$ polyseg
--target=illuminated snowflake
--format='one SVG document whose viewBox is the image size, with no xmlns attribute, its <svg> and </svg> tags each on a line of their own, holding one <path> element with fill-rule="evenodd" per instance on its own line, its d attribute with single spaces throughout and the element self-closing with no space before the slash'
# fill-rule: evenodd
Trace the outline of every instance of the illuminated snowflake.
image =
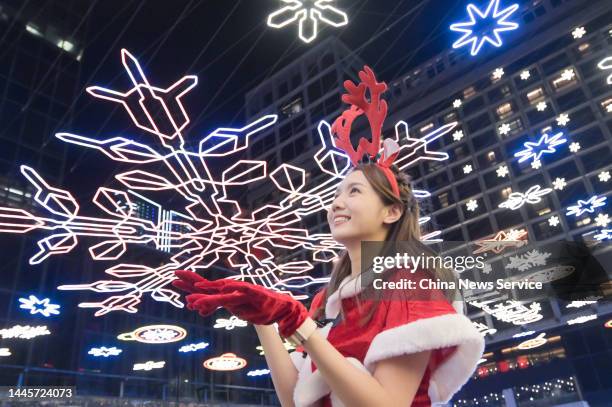
<svg viewBox="0 0 612 407">
<path fill-rule="evenodd" d="M 570 81 L 574 79 L 575 77 L 575 73 L 573 69 L 567 69 L 562 72 L 561 77 L 564 81 Z"/>
<path fill-rule="evenodd" d="M 546 265 L 546 259 L 552 255 L 549 253 L 541 253 L 537 250 L 534 250 L 518 256 L 509 256 L 509 262 L 507 267 L 511 269 L 517 269 L 520 271 L 525 271 L 533 267 L 541 265 Z"/>
<path fill-rule="evenodd" d="M 170 341 L 180 334 L 176 331 L 169 329 L 160 328 L 151 329 L 143 332 L 142 337 L 144 339 L 151 342 L 165 342 Z"/>
<path fill-rule="evenodd" d="M 217 319 L 215 323 L 214 328 L 222 328 L 228 330 L 232 330 L 237 327 L 245 327 L 249 324 L 246 321 L 242 320 L 235 316 L 231 316 L 229 319 L 221 318 Z"/>
<path fill-rule="evenodd" d="M 472 199 L 473 200 L 468 201 L 466 205 L 467 209 L 467 210 L 472 211 L 472 212 L 476 210 L 478 206 L 478 204 L 476 200 Z"/>
<path fill-rule="evenodd" d="M 501 178 L 505 177 L 509 174 L 509 170 L 507 166 L 508 165 L 501 165 L 496 171 L 497 175 Z"/>
<path fill-rule="evenodd" d="M 556 216 L 551 216 L 548 220 L 548 224 L 553 227 L 555 227 L 559 225 L 560 221 L 558 217 Z"/>
<path fill-rule="evenodd" d="M 465 175 L 470 174 L 473 170 L 473 169 L 472 165 L 468 164 L 467 164 L 463 167 L 463 171 Z"/>
<path fill-rule="evenodd" d="M 595 219 L 595 221 L 596 225 L 600 227 L 605 228 L 610 222 L 609 216 L 606 214 L 599 214 Z"/>
<path fill-rule="evenodd" d="M 456 108 L 457 108 L 461 107 L 462 103 L 463 102 L 459 99 L 455 99 L 453 102 L 453 107 Z"/>
<path fill-rule="evenodd" d="M 329 233 L 311 234 L 303 225 L 313 216 L 326 211 L 333 200 L 334 192 L 351 167 L 347 155 L 337 149 L 329 122 L 321 121 L 317 128 L 321 144 L 313 159 L 323 175 L 315 185 L 306 185 L 307 170 L 285 163 L 269 170 L 267 161 L 240 159 L 254 139 L 263 137 L 277 123 L 277 115 L 266 115 L 241 127 L 222 127 L 188 144 L 197 146 L 194 152 L 186 147 L 186 129 L 191 121 L 181 99 L 197 85 L 198 77 L 187 75 L 166 89 L 151 85 L 137 59 L 126 50 L 121 50 L 122 62 L 133 86 L 125 92 L 94 86 L 86 89 L 94 97 L 120 105 L 143 135 L 151 138 L 150 145 L 117 135 L 100 139 L 64 132 L 55 135 L 62 141 L 94 150 L 117 162 L 131 165 L 131 169 L 116 175 L 117 188 L 99 187 L 92 200 L 103 216 L 94 217 L 83 214 L 80 205 L 69 191 L 50 185 L 33 168 L 22 166 L 21 171 L 35 189 L 34 199 L 50 215 L 36 216 L 23 209 L 0 207 L 0 232 L 23 234 L 35 231 L 48 233 L 38 243 L 38 251 L 30 260 L 30 264 L 39 264 L 51 256 L 68 253 L 88 239 L 96 240 L 88 251 L 93 260 L 113 262 L 104 272 L 110 277 L 92 283 L 60 285 L 59 290 L 86 290 L 109 295 L 103 301 L 80 303 L 79 307 L 97 309 L 95 315 L 100 316 L 113 311 L 136 312 L 144 294 L 182 309 L 181 294 L 173 289 L 174 271 L 180 269 L 204 272 L 225 260 L 235 272 L 230 278 L 254 283 L 304 300 L 307 295 L 293 295 L 290 290 L 328 282 L 329 277 L 312 277 L 313 264 L 331 262 L 343 248 Z M 402 146 L 394 163 L 403 171 L 421 161 L 441 161 L 450 159 L 448 153 L 431 150 L 431 145 L 456 129 L 457 121 L 432 130 L 419 138 L 410 137 L 407 122 L 400 121 L 395 126 L 395 139 Z M 146 246 L 171 253 L 171 259 L 165 264 L 152 266 L 122 262 L 122 258 L 132 246 Z M 259 183 L 276 187 L 272 201 L 248 211 L 241 208 L 236 198 L 250 185 Z M 274 252 L 299 250 L 309 252 L 308 260 L 281 261 Z M 173 193 L 176 207 L 170 208 L 156 203 L 154 197 L 161 193 Z M 156 218 L 141 218 L 138 209 L 142 202 L 155 206 Z M 415 198 L 422 199 L 431 195 L 428 191 L 414 189 Z M 432 243 L 441 231 L 434 231 L 421 238 Z M 424 217 L 418 220 L 420 224 L 430 220 Z M 213 160 L 218 171 L 210 169 Z"/>
<path fill-rule="evenodd" d="M 308 43 L 312 42 L 317 36 L 319 31 L 318 26 L 319 22 L 325 23 L 337 28 L 348 24 L 348 15 L 330 4 L 333 0 L 281 0 L 286 5 L 268 16 L 267 23 L 269 27 L 280 29 L 297 21 L 299 28 L 299 38 Z"/>
<path fill-rule="evenodd" d="M 511 128 L 509 124 L 505 123 L 498 128 L 499 133 L 502 135 L 507 135 L 511 130 Z"/>
<path fill-rule="evenodd" d="M 598 174 L 598 177 L 601 182 L 606 182 L 610 180 L 612 178 L 609 171 L 605 171 Z"/>
<path fill-rule="evenodd" d="M 17 325 L 10 328 L 0 329 L 0 337 L 3 339 L 19 338 L 24 339 L 31 339 L 40 336 L 45 335 L 49 335 L 50 333 L 46 326 L 28 326 L 30 325 L 23 326 Z"/>
<path fill-rule="evenodd" d="M 556 190 L 563 190 L 567 185 L 567 183 L 564 178 L 557 177 L 553 182 L 553 188 Z"/>
<path fill-rule="evenodd" d="M 556 120 L 558 125 L 561 126 L 566 126 L 569 122 L 570 120 L 569 115 L 564 113 L 564 114 L 559 115 Z"/>
<path fill-rule="evenodd" d="M 572 31 L 572 35 L 574 39 L 581 39 L 586 33 L 586 29 L 583 27 L 577 27 Z"/>
<path fill-rule="evenodd" d="M 525 70 L 521 72 L 520 76 L 521 80 L 527 80 L 529 79 L 531 75 L 529 71 L 530 70 Z"/>
<path fill-rule="evenodd" d="M 459 130 L 457 131 L 455 131 L 452 136 L 454 141 L 460 141 L 464 136 L 464 135 L 463 131 Z"/>
</svg>

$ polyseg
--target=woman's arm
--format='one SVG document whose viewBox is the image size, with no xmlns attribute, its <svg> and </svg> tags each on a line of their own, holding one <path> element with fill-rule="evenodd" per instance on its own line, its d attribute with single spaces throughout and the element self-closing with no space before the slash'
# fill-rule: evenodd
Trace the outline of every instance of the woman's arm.
<svg viewBox="0 0 612 407">
<path fill-rule="evenodd" d="M 298 373 L 279 335 L 272 325 L 254 325 L 256 331 L 264 351 L 264 355 L 268 366 L 270 369 L 272 379 L 276 392 L 283 407 L 294 407 L 293 394 L 297 381 Z"/>
<path fill-rule="evenodd" d="M 353 407 L 405 407 L 410 406 L 416 394 L 430 357 L 430 351 L 426 351 L 408 355 L 403 355 L 378 362 L 373 375 L 359 369 L 353 365 L 317 331 L 312 334 L 302 345 L 308 353 L 329 386 L 345 405 Z"/>
</svg>

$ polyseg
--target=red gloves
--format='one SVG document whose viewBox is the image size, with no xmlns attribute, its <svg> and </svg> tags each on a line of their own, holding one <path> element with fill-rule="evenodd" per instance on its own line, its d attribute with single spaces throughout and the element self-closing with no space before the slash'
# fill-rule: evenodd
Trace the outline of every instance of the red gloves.
<svg viewBox="0 0 612 407">
<path fill-rule="evenodd" d="M 188 310 L 198 311 L 200 315 L 207 316 L 211 314 L 219 307 L 223 307 L 236 316 L 251 323 L 261 325 L 269 325 L 273 323 L 278 323 L 280 335 L 286 338 L 291 336 L 308 317 L 308 312 L 304 305 L 287 295 L 278 293 L 258 285 L 230 279 L 222 279 L 211 281 L 204 279 L 195 272 L 181 270 L 174 273 L 179 279 L 172 282 L 173 286 L 193 294 L 186 296 Z"/>
</svg>

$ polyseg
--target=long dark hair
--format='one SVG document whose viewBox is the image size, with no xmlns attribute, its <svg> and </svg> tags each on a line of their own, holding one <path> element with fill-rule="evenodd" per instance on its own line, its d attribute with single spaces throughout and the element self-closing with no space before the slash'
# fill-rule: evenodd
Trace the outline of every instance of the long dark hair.
<svg viewBox="0 0 612 407">
<path fill-rule="evenodd" d="M 360 163 L 351 171 L 361 171 L 385 205 L 399 204 L 402 208 L 402 216 L 391 225 L 385 240 L 387 242 L 405 241 L 410 242 L 405 248 L 408 254 L 416 256 L 424 253 L 434 255 L 433 250 L 421 242 L 421 231 L 419 222 L 420 210 L 418 203 L 412 191 L 411 180 L 409 176 L 401 171 L 394 165 L 390 167 L 397 180 L 400 193 L 399 198 L 394 194 L 388 180 L 382 171 L 374 163 Z M 324 314 L 325 305 L 329 297 L 338 290 L 341 283 L 346 277 L 351 275 L 351 262 L 347 251 L 343 251 L 332 272 L 329 283 L 325 288 L 325 299 L 313 314 L 315 319 Z M 443 267 L 424 270 L 431 275 L 431 277 L 446 281 L 456 281 L 454 271 Z M 357 297 L 358 306 L 361 306 L 361 300 L 366 296 L 374 299 L 377 304 L 382 298 L 382 290 L 372 290 L 372 285 L 368 285 Z M 372 307 L 361 321 L 363 325 L 370 320 L 376 308 Z M 455 290 L 448 290 L 443 292 L 449 300 L 455 295 Z M 388 281 L 394 273 L 382 273 L 381 278 Z M 340 311 L 343 317 L 344 313 L 341 306 Z M 390 249 L 395 245 L 388 245 Z M 383 251 L 387 250 L 383 246 Z"/>
</svg>

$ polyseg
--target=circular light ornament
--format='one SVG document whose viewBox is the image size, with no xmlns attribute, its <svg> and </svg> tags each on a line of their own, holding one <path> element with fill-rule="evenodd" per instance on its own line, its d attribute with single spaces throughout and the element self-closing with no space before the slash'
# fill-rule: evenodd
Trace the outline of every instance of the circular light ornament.
<svg viewBox="0 0 612 407">
<path fill-rule="evenodd" d="M 521 342 L 517 347 L 518 349 L 525 350 L 536 348 L 541 346 L 547 343 L 548 341 L 545 337 L 545 333 L 540 333 L 537 337 Z"/>
<path fill-rule="evenodd" d="M 225 353 L 220 356 L 216 357 L 206 360 L 203 364 L 204 367 L 210 370 L 221 371 L 231 371 L 238 370 L 244 368 L 247 364 L 246 360 L 237 356 L 233 353 Z"/>
<path fill-rule="evenodd" d="M 168 325 L 150 325 L 138 328 L 131 332 L 121 334 L 116 337 L 120 340 L 131 341 L 137 341 L 142 343 L 157 344 L 161 344 L 175 342 L 179 341 L 185 338 L 187 334 L 186 330 L 178 326 Z"/>
<path fill-rule="evenodd" d="M 610 320 L 608 320 L 604 325 L 605 328 L 612 328 L 612 319 Z"/>
</svg>

